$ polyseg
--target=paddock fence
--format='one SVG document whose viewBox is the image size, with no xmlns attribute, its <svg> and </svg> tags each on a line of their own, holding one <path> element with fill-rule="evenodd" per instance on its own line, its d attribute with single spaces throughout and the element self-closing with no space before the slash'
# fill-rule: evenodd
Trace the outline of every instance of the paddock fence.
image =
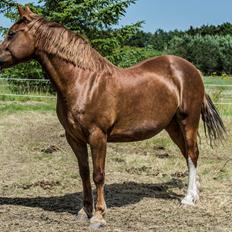
<svg viewBox="0 0 232 232">
<path fill-rule="evenodd" d="M 55 99 L 56 97 L 54 89 L 50 81 L 45 79 L 27 79 L 7 78 L 0 78 L 0 100 L 22 100 L 29 99 L 33 100 L 44 99 Z"/>
</svg>

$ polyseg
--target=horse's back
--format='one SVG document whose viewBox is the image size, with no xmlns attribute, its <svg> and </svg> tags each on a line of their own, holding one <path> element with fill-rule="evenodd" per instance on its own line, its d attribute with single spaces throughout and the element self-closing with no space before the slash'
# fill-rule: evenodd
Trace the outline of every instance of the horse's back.
<svg viewBox="0 0 232 232">
<path fill-rule="evenodd" d="M 157 92 L 162 95 L 165 95 L 165 93 L 173 92 L 177 95 L 174 97 L 178 98 L 179 104 L 181 103 L 182 98 L 189 98 L 188 93 L 192 96 L 190 97 L 193 98 L 195 94 L 200 95 L 203 101 L 204 92 L 204 88 L 202 76 L 200 72 L 193 64 L 186 60 L 180 57 L 172 55 L 166 55 L 164 56 L 154 57 L 143 61 L 129 68 L 123 70 L 124 72 L 122 76 L 121 81 L 124 86 L 128 87 L 131 85 L 136 87 L 137 91 L 141 90 L 141 83 L 144 85 L 154 85 L 153 89 L 153 93 Z"/>
<path fill-rule="evenodd" d="M 116 121 L 110 135 L 109 140 L 114 141 L 131 141 L 149 138 L 158 133 L 168 125 L 178 110 L 186 111 L 185 107 L 189 107 L 192 105 L 202 105 L 204 89 L 201 76 L 198 70 L 189 62 L 181 58 L 174 56 L 162 56 L 160 57 L 152 58 L 144 61 L 130 68 L 124 70 L 118 78 L 119 86 L 117 117 Z"/>
</svg>

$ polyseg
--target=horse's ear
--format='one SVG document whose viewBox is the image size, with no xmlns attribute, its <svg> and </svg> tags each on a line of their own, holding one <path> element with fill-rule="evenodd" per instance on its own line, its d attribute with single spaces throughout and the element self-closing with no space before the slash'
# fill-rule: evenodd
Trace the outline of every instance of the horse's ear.
<svg viewBox="0 0 232 232">
<path fill-rule="evenodd" d="M 29 22 L 31 21 L 31 15 L 34 14 L 30 9 L 28 5 L 27 7 L 26 5 L 25 10 L 23 9 L 21 5 L 18 5 L 18 9 L 20 16 L 20 18 L 25 20 Z"/>
<path fill-rule="evenodd" d="M 20 17 L 24 17 L 22 16 L 26 13 L 25 12 L 22 7 L 22 6 L 18 4 L 17 6 Z"/>
<path fill-rule="evenodd" d="M 25 13 L 28 14 L 34 14 L 31 10 L 29 6 L 27 5 L 25 9 Z"/>
</svg>

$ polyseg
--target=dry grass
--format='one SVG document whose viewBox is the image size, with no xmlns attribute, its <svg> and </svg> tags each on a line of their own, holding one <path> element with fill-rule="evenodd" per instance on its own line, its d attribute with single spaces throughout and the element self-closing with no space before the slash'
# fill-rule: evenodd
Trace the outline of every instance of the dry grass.
<svg viewBox="0 0 232 232">
<path fill-rule="evenodd" d="M 220 145 L 212 149 L 207 145 L 203 133 L 200 149 L 199 171 L 202 189 L 200 202 L 194 207 L 184 207 L 180 206 L 180 199 L 184 196 L 187 181 L 185 161 L 180 155 L 178 150 L 164 132 L 154 138 L 143 142 L 124 144 L 109 144 L 106 169 L 106 197 L 108 208 L 106 219 L 108 224 L 102 231 L 160 231 L 164 232 L 169 231 L 232 231 L 232 139 L 230 135 L 224 146 Z M 88 231 L 88 223 L 77 222 L 76 213 L 81 208 L 82 190 L 76 159 L 67 144 L 63 135 L 63 130 L 53 112 L 20 112 L 0 115 L 0 214 L 0 232 L 17 231 Z M 232 118 L 228 116 L 225 120 L 227 127 L 231 128 Z M 53 144 L 57 151 L 52 153 L 44 152 Z"/>
</svg>

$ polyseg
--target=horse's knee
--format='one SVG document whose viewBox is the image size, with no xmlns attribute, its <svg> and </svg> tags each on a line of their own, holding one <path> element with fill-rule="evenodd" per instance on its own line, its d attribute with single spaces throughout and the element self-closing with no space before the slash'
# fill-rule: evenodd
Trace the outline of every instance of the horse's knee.
<svg viewBox="0 0 232 232">
<path fill-rule="evenodd" d="M 105 173 L 103 172 L 97 171 L 99 172 L 94 172 L 93 175 L 93 179 L 95 184 L 98 185 L 104 184 L 105 177 Z"/>
</svg>

